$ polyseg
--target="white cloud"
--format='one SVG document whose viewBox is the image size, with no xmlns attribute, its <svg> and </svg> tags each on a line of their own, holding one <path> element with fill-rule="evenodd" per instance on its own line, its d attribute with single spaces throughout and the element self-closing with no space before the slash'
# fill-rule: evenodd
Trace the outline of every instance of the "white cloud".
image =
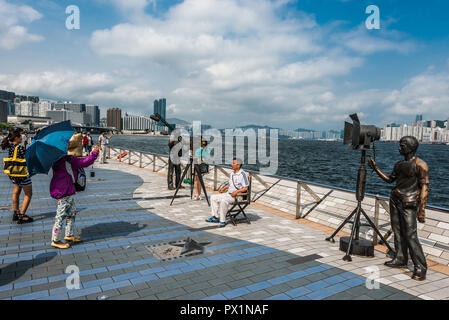
<svg viewBox="0 0 449 320">
<path fill-rule="evenodd" d="M 401 40 L 405 36 L 397 32 L 384 30 L 367 30 L 364 25 L 360 25 L 357 29 L 347 32 L 334 34 L 333 39 L 340 45 L 346 47 L 354 51 L 366 55 L 381 52 L 389 51 L 403 53 L 408 53 L 415 49 L 415 43 L 409 40 Z"/>
<path fill-rule="evenodd" d="M 39 12 L 28 6 L 24 5 L 21 6 L 10 3 L 4 0 L 0 0 L 0 48 L 8 50 L 14 49 L 24 43 L 31 42 L 36 42 L 44 40 L 42 36 L 30 33 L 28 31 L 25 27 L 21 25 L 23 23 L 28 24 L 33 22 L 42 18 L 42 16 Z"/>
<path fill-rule="evenodd" d="M 383 104 L 388 107 L 386 112 L 390 112 L 394 115 L 400 115 L 400 116 L 424 113 L 427 119 L 439 119 L 442 115 L 449 118 L 449 71 L 446 70 L 441 72 L 427 71 L 410 79 L 401 89 L 391 91 L 383 100 Z"/>
<path fill-rule="evenodd" d="M 44 97 L 58 99 L 66 99 L 81 102 L 100 104 L 102 106 L 125 106 L 134 105 L 136 108 L 127 108 L 127 110 L 137 112 L 149 107 L 153 97 L 160 93 L 157 91 L 148 89 L 148 83 L 135 78 L 135 74 L 127 74 L 121 71 L 106 73 L 86 73 L 63 70 L 59 70 L 54 72 L 30 73 L 27 72 L 16 75 L 8 74 L 0 74 L 0 87 L 13 91 L 32 95 L 37 94 Z"/>
<path fill-rule="evenodd" d="M 105 106 L 122 106 L 126 111 L 142 114 L 151 109 L 151 103 L 155 98 L 166 97 L 169 103 L 169 116 L 189 120 L 200 120 L 222 127 L 251 123 L 263 123 L 285 127 L 297 127 L 303 124 L 323 124 L 344 119 L 348 113 L 355 111 L 367 114 L 378 105 L 391 106 L 402 101 L 389 90 L 363 90 L 345 85 L 353 71 L 363 65 L 369 54 L 381 51 L 408 52 L 414 48 L 412 42 L 403 41 L 403 35 L 388 31 L 373 34 L 359 28 L 345 33 L 338 31 L 344 28 L 338 24 L 320 27 L 312 15 L 295 11 L 286 15 L 284 6 L 289 0 L 270 1 L 212 0 L 186 0 L 170 7 L 166 12 L 151 16 L 147 11 L 155 1 L 147 0 L 113 1 L 95 0 L 113 5 L 124 16 L 121 23 L 106 29 L 94 31 L 89 41 L 90 47 L 104 62 L 104 66 L 127 65 L 127 70 L 85 73 L 66 70 L 53 70 L 49 72 L 26 72 L 16 75 L 0 75 L 0 85 L 22 93 L 84 101 Z M 94 65 L 94 70 L 102 70 L 103 64 Z M 384 98 L 391 95 L 391 105 Z"/>
</svg>

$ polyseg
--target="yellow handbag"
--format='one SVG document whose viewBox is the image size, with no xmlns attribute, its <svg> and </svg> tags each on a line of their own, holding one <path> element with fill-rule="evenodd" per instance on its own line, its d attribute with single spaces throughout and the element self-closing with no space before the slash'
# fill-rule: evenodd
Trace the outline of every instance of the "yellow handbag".
<svg viewBox="0 0 449 320">
<path fill-rule="evenodd" d="M 4 173 L 11 177 L 19 177 L 24 178 L 28 177 L 28 171 L 26 163 L 26 159 L 23 159 L 17 158 L 17 153 L 19 146 L 16 146 L 14 152 L 14 153 L 12 158 L 5 158 L 3 159 L 4 167 Z"/>
</svg>

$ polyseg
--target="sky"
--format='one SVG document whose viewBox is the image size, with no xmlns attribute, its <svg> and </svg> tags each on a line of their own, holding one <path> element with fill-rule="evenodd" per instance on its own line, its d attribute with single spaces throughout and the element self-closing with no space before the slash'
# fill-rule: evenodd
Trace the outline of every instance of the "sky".
<svg viewBox="0 0 449 320">
<path fill-rule="evenodd" d="M 429 120 L 449 119 L 449 0 L 416 1 L 382 0 L 143 0 L 0 0 L 0 89 L 56 100 L 63 100 L 100 105 L 103 117 L 108 107 L 119 107 L 130 114 L 149 115 L 153 112 L 153 101 L 163 97 L 167 99 L 167 117 L 192 121 L 199 120 L 218 128 L 243 126 L 248 124 L 265 125 L 287 129 L 306 128 L 321 130 L 341 129 L 349 114 L 357 112 L 363 123 L 383 126 L 389 123 L 411 123 L 419 113 Z M 76 5 L 80 11 L 80 29 L 70 30 L 66 28 L 66 7 Z M 365 23 L 370 14 L 365 12 L 369 5 L 378 6 L 380 14 L 380 29 L 368 29 Z"/>
</svg>

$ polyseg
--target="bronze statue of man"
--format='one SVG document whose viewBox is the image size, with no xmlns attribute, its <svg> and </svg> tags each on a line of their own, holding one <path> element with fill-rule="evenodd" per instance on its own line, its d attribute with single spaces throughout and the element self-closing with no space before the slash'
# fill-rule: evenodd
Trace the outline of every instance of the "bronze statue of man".
<svg viewBox="0 0 449 320">
<path fill-rule="evenodd" d="M 392 173 L 388 175 L 381 171 L 377 166 L 374 160 L 370 157 L 369 164 L 383 180 L 389 183 L 397 182 L 391 193 L 390 200 L 390 214 L 391 224 L 394 235 L 394 243 L 396 252 L 395 256 L 391 261 L 385 262 L 386 266 L 397 268 L 406 267 L 408 262 L 408 251 L 414 264 L 414 271 L 411 279 L 422 280 L 426 279 L 427 266 L 425 256 L 418 238 L 417 231 L 417 220 L 423 224 L 425 221 L 425 210 L 429 189 L 429 184 L 428 165 L 421 159 L 415 156 L 420 142 L 414 137 L 410 136 L 406 136 L 400 140 L 399 153 L 404 156 L 404 160 L 397 162 Z"/>
</svg>

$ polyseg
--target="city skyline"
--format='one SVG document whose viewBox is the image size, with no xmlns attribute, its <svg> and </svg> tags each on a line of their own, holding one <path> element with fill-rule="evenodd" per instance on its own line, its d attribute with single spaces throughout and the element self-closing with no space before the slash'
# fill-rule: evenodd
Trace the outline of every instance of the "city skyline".
<svg viewBox="0 0 449 320">
<path fill-rule="evenodd" d="M 339 127 L 348 114 L 358 112 L 362 122 L 377 125 L 399 121 L 412 122 L 415 116 L 425 110 L 429 119 L 446 118 L 449 98 L 449 29 L 445 15 L 449 8 L 449 3 L 436 0 L 413 4 L 380 0 L 375 3 L 380 9 L 380 29 L 368 29 L 365 24 L 369 16 L 365 11 L 371 1 L 313 0 L 298 1 L 262 0 L 256 2 L 232 0 L 192 0 L 155 2 L 147 0 L 131 1 L 76 1 L 80 11 L 80 29 L 70 30 L 66 28 L 65 3 L 49 0 L 36 2 L 29 0 L 0 0 L 0 20 L 5 25 L 1 32 L 0 87 L 58 101 L 70 96 L 72 100 L 102 106 L 102 113 L 109 106 L 120 107 L 134 114 L 146 114 L 155 98 L 164 96 L 169 102 L 166 115 L 191 121 L 200 119 L 216 127 L 236 126 L 250 124 L 266 125 L 291 129 L 310 126 L 320 130 Z M 18 28 L 24 30 L 22 34 L 12 33 Z"/>
</svg>

